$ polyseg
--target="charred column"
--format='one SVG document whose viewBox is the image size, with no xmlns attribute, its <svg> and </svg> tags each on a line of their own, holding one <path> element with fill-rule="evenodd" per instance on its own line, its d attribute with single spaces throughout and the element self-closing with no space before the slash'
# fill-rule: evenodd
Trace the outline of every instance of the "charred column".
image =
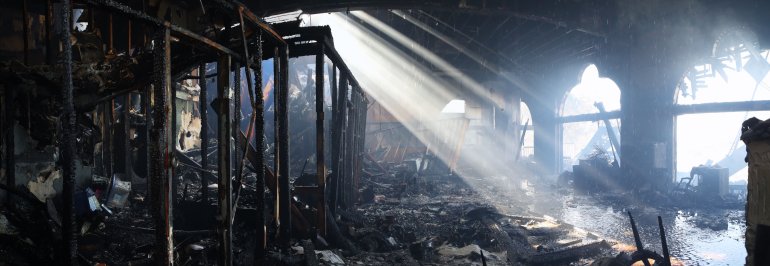
<svg viewBox="0 0 770 266">
<path fill-rule="evenodd" d="M 198 73 L 200 92 L 199 101 L 199 105 L 201 120 L 201 169 L 200 178 L 201 186 L 200 190 L 201 198 L 201 202 L 204 206 L 208 206 L 208 184 L 207 180 L 208 160 L 208 127 L 207 110 L 208 104 L 207 95 L 206 72 L 206 63 L 200 65 Z"/>
<path fill-rule="evenodd" d="M 255 112 L 255 126 L 254 130 L 256 151 L 256 160 L 253 166 L 256 172 L 256 191 L 257 213 L 257 244 L 256 257 L 260 258 L 264 257 L 266 245 L 265 196 L 265 166 L 264 149 L 265 145 L 264 118 L 264 101 L 262 97 L 262 62 L 263 51 L 261 31 L 256 37 L 257 49 L 257 53 L 255 56 L 256 64 L 253 66 L 255 74 L 255 84 L 254 88 L 255 92 L 254 104 Z"/>
<path fill-rule="evenodd" d="M 151 128 L 149 134 L 150 144 L 148 148 L 150 155 L 149 162 L 150 166 L 149 172 L 152 184 L 150 188 L 151 193 L 151 212 L 155 222 L 156 260 L 157 265 L 173 265 L 173 250 L 171 188 L 172 177 L 171 168 L 171 149 L 173 144 L 169 141 L 170 129 L 168 121 L 169 109 L 168 101 L 171 94 L 170 59 L 170 32 L 168 28 L 162 28 L 155 40 L 154 57 L 154 72 L 151 104 Z"/>
<path fill-rule="evenodd" d="M 289 134 L 288 129 L 289 125 L 288 108 L 288 58 L 288 46 L 281 46 L 277 57 L 280 62 L 280 79 L 276 81 L 280 84 L 276 92 L 279 99 L 277 107 L 278 127 L 278 160 L 279 162 L 277 171 L 279 174 L 279 201 L 280 213 L 279 244 L 284 247 L 288 247 L 291 236 L 291 213 L 290 209 L 291 199 L 289 183 L 290 172 L 289 151 Z"/>
<path fill-rule="evenodd" d="M 219 219 L 218 234 L 219 248 L 218 265 L 232 265 L 232 218 L 232 208 L 231 155 L 230 144 L 232 127 L 230 113 L 230 81 L 231 59 L 230 55 L 221 55 L 218 62 L 217 67 L 218 74 L 217 78 L 218 88 L 217 110 L 218 116 L 218 164 L 219 176 L 218 189 Z"/>
<path fill-rule="evenodd" d="M 275 187 L 272 189 L 275 193 L 274 212 L 275 212 L 274 219 L 276 225 L 280 224 L 280 219 L 282 212 L 280 208 L 280 196 L 282 195 L 279 189 L 279 180 L 281 173 L 277 171 L 280 164 L 279 157 L 280 159 L 280 147 L 281 143 L 279 140 L 279 131 L 280 123 L 278 123 L 279 118 L 278 114 L 279 110 L 280 98 L 280 86 L 282 85 L 280 82 L 282 74 L 280 70 L 282 61 L 279 58 L 279 47 L 274 47 L 274 57 L 273 61 L 274 73 L 273 105 L 274 109 L 273 119 L 274 149 L 273 147 L 274 155 L 273 166 L 274 178 L 273 183 Z"/>
<path fill-rule="evenodd" d="M 316 156 L 318 191 L 319 198 L 317 201 L 317 220 L 318 230 L 322 237 L 326 235 L 325 217 L 326 211 L 325 189 L 326 175 L 324 140 L 324 120 L 325 122 L 324 112 L 324 45 L 319 45 L 319 50 L 316 56 L 316 92 L 315 90 L 316 97 L 315 101 L 316 105 Z"/>
<path fill-rule="evenodd" d="M 253 166 L 256 172 L 256 189 L 257 215 L 256 228 L 257 232 L 256 259 L 264 257 L 266 242 L 264 196 L 265 172 L 264 165 L 264 106 L 261 89 L 262 79 L 262 68 L 261 64 L 263 52 L 262 51 L 262 33 L 259 29 L 255 39 L 257 54 L 253 59 L 257 62 L 252 66 L 252 59 L 249 55 L 248 42 L 246 38 L 243 15 L 243 10 L 239 9 L 239 15 L 241 26 L 241 34 L 244 51 L 245 65 L 245 70 L 248 89 L 251 99 L 252 114 L 250 126 L 246 135 L 254 134 L 256 147 L 255 161 Z M 252 80 L 252 68 L 256 73 L 255 80 Z M 247 138 L 246 145 L 250 143 L 250 138 Z"/>
<path fill-rule="evenodd" d="M 60 119 L 63 133 L 61 140 L 60 161 L 63 172 L 63 181 L 62 204 L 63 208 L 62 223 L 62 237 L 64 245 L 64 253 L 61 261 L 65 264 L 70 265 L 77 265 L 77 242 L 76 219 L 74 210 L 75 168 L 74 162 L 75 158 L 75 114 L 73 97 L 72 60 L 72 45 L 70 41 L 71 21 L 71 10 L 72 4 L 70 0 L 64 0 L 62 6 L 63 18 L 61 35 L 63 46 L 62 56 L 60 64 L 64 67 L 62 90 L 62 114 Z M 7 166 L 12 169 L 14 164 Z"/>
</svg>

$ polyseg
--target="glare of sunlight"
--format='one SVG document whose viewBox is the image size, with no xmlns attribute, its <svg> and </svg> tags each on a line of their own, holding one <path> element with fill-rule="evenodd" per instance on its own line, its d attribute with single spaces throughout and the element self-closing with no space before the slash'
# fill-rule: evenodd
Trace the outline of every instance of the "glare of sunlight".
<svg viewBox="0 0 770 266">
<path fill-rule="evenodd" d="M 470 96 L 489 101 L 493 99 L 489 89 L 467 76 L 423 46 L 377 19 L 363 12 L 351 12 L 351 16 L 337 13 L 312 15 L 305 21 L 306 25 L 327 25 L 331 27 L 336 49 L 368 95 L 396 118 L 440 159 L 446 163 L 457 159 L 454 154 L 443 152 L 455 150 L 455 144 L 446 141 L 449 134 L 456 134 L 445 129 L 446 119 L 471 119 L 472 114 L 466 113 L 459 117 L 441 115 L 446 104 L 458 96 L 452 92 L 463 92 Z M 512 173 L 515 144 L 520 140 L 494 134 L 483 137 L 488 140 L 477 144 L 479 149 L 484 150 L 483 154 L 464 155 L 459 159 L 461 164 L 474 166 L 474 170 Z M 429 66 L 402 51 L 399 46 L 404 47 L 424 58 Z M 437 69 L 445 73 L 461 73 L 451 78 L 437 77 L 432 69 Z M 494 172 L 477 173 L 482 176 L 494 174 Z M 391 41 L 383 39 L 380 34 L 387 36 Z"/>
<path fill-rule="evenodd" d="M 747 166 L 743 160 L 745 156 L 745 145 L 739 140 L 741 123 L 752 116 L 764 120 L 770 118 L 770 111 L 753 111 L 749 112 L 710 113 L 678 115 L 676 121 L 677 177 L 687 177 L 692 167 L 703 165 L 710 165 L 728 168 L 730 175 L 730 183 L 746 182 L 748 175 Z M 745 67 L 738 71 L 736 58 L 729 57 L 719 60 L 724 67 L 718 72 L 712 64 L 694 66 L 695 71 L 699 71 L 699 75 L 685 78 L 677 91 L 677 104 L 686 105 L 710 103 L 770 100 L 770 73 L 755 72 L 752 76 L 752 67 L 747 63 Z M 755 60 L 754 64 L 767 65 L 768 50 L 760 53 L 763 58 L 754 57 L 751 53 L 745 51 L 740 54 L 741 62 L 749 62 Z M 690 78 L 696 78 L 695 82 Z"/>
<path fill-rule="evenodd" d="M 463 100 L 455 99 L 446 104 L 442 110 L 441 113 L 465 113 L 465 101 Z"/>
<path fill-rule="evenodd" d="M 598 109 L 594 104 L 598 102 L 602 103 L 607 111 L 613 111 L 620 110 L 620 89 L 611 79 L 600 77 L 597 67 L 590 64 L 584 71 L 578 84 L 569 91 L 562 106 L 562 116 L 598 113 Z M 612 154 L 610 142 L 604 122 L 600 121 L 596 122 L 586 121 L 588 122 L 576 122 L 563 124 L 563 136 L 569 136 L 564 138 L 562 149 L 564 160 L 563 164 L 564 170 L 572 170 L 572 165 L 577 164 L 579 159 L 583 159 L 592 153 L 597 146 Z M 620 124 L 618 119 L 610 119 L 615 134 L 619 137 Z M 610 153 L 610 158 L 614 157 Z"/>
</svg>

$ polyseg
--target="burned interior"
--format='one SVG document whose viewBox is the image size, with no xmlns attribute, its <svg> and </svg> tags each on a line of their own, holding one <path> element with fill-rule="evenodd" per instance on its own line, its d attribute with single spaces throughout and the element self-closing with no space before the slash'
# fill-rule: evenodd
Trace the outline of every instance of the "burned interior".
<svg viewBox="0 0 770 266">
<path fill-rule="evenodd" d="M 770 265 L 770 119 L 770 2 L 757 0 L 718 1 L 546 0 L 345 0 L 16 0 L 0 6 L 0 265 L 702 265 Z"/>
</svg>

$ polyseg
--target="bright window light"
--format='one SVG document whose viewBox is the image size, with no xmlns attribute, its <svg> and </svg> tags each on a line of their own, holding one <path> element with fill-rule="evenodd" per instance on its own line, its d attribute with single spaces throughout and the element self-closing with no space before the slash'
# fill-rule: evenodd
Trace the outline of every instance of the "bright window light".
<svg viewBox="0 0 770 266">
<path fill-rule="evenodd" d="M 463 100 L 456 99 L 451 101 L 445 105 L 441 112 L 444 113 L 465 113 L 465 101 Z"/>
</svg>

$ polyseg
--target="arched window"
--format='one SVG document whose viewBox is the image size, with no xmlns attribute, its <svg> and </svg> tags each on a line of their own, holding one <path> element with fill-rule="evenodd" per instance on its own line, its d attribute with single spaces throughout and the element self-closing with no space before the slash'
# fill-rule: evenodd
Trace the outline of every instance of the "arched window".
<svg viewBox="0 0 770 266">
<path fill-rule="evenodd" d="M 619 119 L 620 101 L 620 91 L 615 82 L 608 78 L 600 78 L 597 66 L 589 65 L 583 72 L 579 84 L 569 90 L 563 101 L 561 109 L 562 133 L 562 142 L 563 170 L 571 170 L 572 166 L 578 163 L 578 159 L 584 159 L 599 150 L 606 153 L 610 159 L 616 159 L 619 155 L 619 135 L 620 123 Z M 604 122 L 609 120 L 610 131 Z"/>
<path fill-rule="evenodd" d="M 692 167 L 703 165 L 728 168 L 730 175 L 730 183 L 745 183 L 749 174 L 744 159 L 746 154 L 744 144 L 740 140 L 740 128 L 743 121 L 751 117 L 756 117 L 762 120 L 770 118 L 770 111 L 760 110 L 756 101 L 770 101 L 770 62 L 768 58 L 770 52 L 757 50 L 755 45 L 740 44 L 721 47 L 715 45 L 715 54 L 706 63 L 694 66 L 685 76 L 678 86 L 675 96 L 677 104 L 676 111 L 676 165 L 678 178 L 688 176 Z"/>
</svg>

